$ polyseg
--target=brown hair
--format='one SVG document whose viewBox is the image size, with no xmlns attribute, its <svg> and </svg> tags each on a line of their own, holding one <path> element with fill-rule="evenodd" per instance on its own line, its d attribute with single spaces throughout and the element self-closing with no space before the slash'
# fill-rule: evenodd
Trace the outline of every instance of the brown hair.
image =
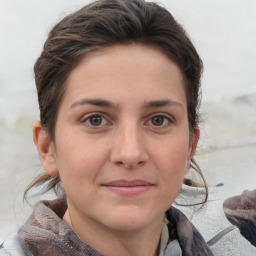
<svg viewBox="0 0 256 256">
<path fill-rule="evenodd" d="M 51 31 L 44 45 L 41 55 L 36 62 L 34 67 L 35 79 L 38 95 L 38 99 L 40 111 L 40 119 L 42 127 L 49 135 L 52 140 L 54 140 L 54 131 L 60 102 L 65 92 L 66 87 L 65 82 L 70 73 L 83 57 L 89 53 L 98 49 L 119 44 L 132 44 L 137 43 L 156 47 L 162 51 L 179 66 L 183 74 L 187 101 L 189 127 L 191 133 L 198 127 L 199 117 L 198 112 L 198 108 L 200 104 L 200 81 L 203 64 L 195 48 L 184 30 L 167 10 L 155 3 L 142 0 L 100 0 L 87 5 L 76 12 L 62 19 Z M 30 188 L 47 182 L 49 182 L 45 190 L 56 189 L 60 183 L 59 177 L 52 177 L 45 173 L 39 176 L 25 191 L 25 196 Z M 198 171 L 204 181 L 207 191 L 207 186 L 202 173 L 194 159 L 192 159 L 191 167 Z"/>
</svg>

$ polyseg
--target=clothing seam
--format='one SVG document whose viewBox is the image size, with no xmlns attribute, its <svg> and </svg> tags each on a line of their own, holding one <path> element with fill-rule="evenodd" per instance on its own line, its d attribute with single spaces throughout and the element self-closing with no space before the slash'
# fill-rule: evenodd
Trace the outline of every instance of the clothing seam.
<svg viewBox="0 0 256 256">
<path fill-rule="evenodd" d="M 215 244 L 220 240 L 226 235 L 231 232 L 237 228 L 237 227 L 233 225 L 231 226 L 230 226 L 226 228 L 220 232 L 207 242 L 207 243 L 209 246 L 213 246 Z"/>
</svg>

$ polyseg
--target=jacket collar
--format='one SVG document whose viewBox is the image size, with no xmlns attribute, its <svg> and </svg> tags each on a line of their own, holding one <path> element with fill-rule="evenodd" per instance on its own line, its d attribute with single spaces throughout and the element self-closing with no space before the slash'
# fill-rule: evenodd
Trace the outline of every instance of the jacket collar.
<svg viewBox="0 0 256 256">
<path fill-rule="evenodd" d="M 178 240 L 182 251 L 182 255 L 185 256 L 213 256 L 213 254 L 205 241 L 199 232 L 183 213 L 174 207 L 171 207 L 166 213 L 167 220 L 170 222 L 167 225 L 169 229 L 170 237 L 176 237 Z"/>
<path fill-rule="evenodd" d="M 79 238 L 75 233 L 62 219 L 67 207 L 66 200 L 62 198 L 50 201 L 41 201 L 35 206 L 34 211 L 28 220 L 18 233 L 20 238 L 28 249 L 35 255 L 67 256 L 71 255 L 76 256 L 88 255 L 95 256 L 102 256 L 94 250 L 88 245 L 79 239 Z M 167 228 L 168 226 L 170 240 L 177 239 L 179 242 L 183 256 L 213 256 L 213 255 L 203 238 L 193 225 L 182 212 L 172 206 L 166 213 L 167 221 L 168 219 Z"/>
</svg>

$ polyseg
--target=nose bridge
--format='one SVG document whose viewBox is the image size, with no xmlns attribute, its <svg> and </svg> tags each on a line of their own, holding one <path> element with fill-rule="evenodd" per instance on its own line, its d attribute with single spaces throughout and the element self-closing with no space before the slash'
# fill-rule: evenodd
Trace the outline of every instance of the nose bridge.
<svg viewBox="0 0 256 256">
<path fill-rule="evenodd" d="M 142 164 L 147 160 L 147 154 L 144 146 L 143 139 L 143 133 L 139 126 L 136 122 L 130 120 L 123 123 L 117 130 L 115 135 L 115 139 L 114 146 L 112 154 L 112 161 L 118 164 L 123 166 L 132 168 Z"/>
<path fill-rule="evenodd" d="M 141 146 L 142 146 L 139 140 L 143 138 L 139 136 L 139 126 L 133 123 L 128 123 L 130 124 L 126 124 L 121 130 L 121 140 L 122 140 L 121 144 L 122 150 L 132 153 L 133 151 L 134 153 L 140 150 Z"/>
</svg>

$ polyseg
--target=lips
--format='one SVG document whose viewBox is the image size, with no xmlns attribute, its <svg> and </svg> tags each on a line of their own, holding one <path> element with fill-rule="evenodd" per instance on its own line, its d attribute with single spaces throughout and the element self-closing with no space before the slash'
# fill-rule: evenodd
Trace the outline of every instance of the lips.
<svg viewBox="0 0 256 256">
<path fill-rule="evenodd" d="M 145 186 L 152 185 L 152 184 L 146 181 L 142 180 L 130 180 L 132 181 L 124 180 L 114 180 L 116 181 L 112 181 L 106 184 L 103 185 L 110 186 L 117 186 L 124 187 L 141 186 Z"/>
<path fill-rule="evenodd" d="M 112 192 L 122 195 L 130 196 L 134 195 L 138 195 L 143 193 L 149 190 L 154 187 L 154 184 L 144 180 L 129 180 L 131 181 L 125 180 L 115 180 L 113 181 L 112 181 L 102 185 L 104 187 Z"/>
</svg>

